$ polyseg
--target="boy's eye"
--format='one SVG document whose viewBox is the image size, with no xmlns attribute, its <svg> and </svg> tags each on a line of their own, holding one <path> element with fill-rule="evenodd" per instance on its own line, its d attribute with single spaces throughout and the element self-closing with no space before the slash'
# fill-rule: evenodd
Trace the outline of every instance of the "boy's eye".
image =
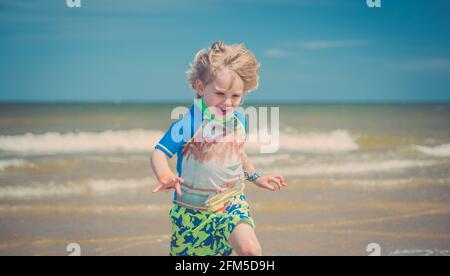
<svg viewBox="0 0 450 276">
<path fill-rule="evenodd" d="M 239 98 L 241 96 L 239 95 L 233 95 L 234 98 Z"/>
<path fill-rule="evenodd" d="M 217 92 L 216 94 L 220 96 L 224 96 L 225 94 L 222 92 Z"/>
</svg>

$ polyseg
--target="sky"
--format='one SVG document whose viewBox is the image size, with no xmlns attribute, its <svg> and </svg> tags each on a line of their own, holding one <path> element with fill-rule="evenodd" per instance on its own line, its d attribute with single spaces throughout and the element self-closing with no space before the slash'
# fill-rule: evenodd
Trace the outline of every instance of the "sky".
<svg viewBox="0 0 450 276">
<path fill-rule="evenodd" d="M 414 102 L 423 101 L 446 102 L 450 100 L 450 0 L 381 0 L 381 8 L 369 8 L 364 0 L 129 0 L 81 0 L 81 8 L 68 8 L 65 0 L 0 0 L 0 101 L 62 102 L 180 102 L 192 100 L 194 95 L 188 85 L 185 73 L 196 52 L 218 40 L 231 44 L 243 43 L 254 52 L 261 65 L 260 88 L 248 95 L 248 101 L 273 102 Z"/>
</svg>

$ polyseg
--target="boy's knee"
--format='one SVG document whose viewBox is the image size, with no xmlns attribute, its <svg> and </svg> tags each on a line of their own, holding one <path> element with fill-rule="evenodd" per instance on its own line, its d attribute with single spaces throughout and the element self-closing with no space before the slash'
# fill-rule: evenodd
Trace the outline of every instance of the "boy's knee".
<svg viewBox="0 0 450 276">
<path fill-rule="evenodd" d="M 261 256 L 262 254 L 262 250 L 260 245 L 256 243 L 245 243 L 240 249 L 240 255 L 245 256 Z"/>
</svg>

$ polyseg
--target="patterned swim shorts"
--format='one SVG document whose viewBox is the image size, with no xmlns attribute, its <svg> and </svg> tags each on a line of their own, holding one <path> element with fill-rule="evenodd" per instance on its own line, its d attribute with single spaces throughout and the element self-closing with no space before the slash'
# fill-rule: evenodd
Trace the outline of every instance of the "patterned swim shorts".
<svg viewBox="0 0 450 276">
<path fill-rule="evenodd" d="M 170 246 L 170 255 L 175 256 L 214 256 L 218 255 L 227 256 L 233 252 L 228 240 L 232 232 L 240 222 L 244 222 L 255 228 L 255 224 L 250 216 L 249 207 L 245 195 L 241 194 L 235 196 L 226 204 L 222 210 L 216 212 L 195 210 L 183 207 L 177 204 L 170 210 L 170 216 L 172 224 L 172 234 Z"/>
</svg>

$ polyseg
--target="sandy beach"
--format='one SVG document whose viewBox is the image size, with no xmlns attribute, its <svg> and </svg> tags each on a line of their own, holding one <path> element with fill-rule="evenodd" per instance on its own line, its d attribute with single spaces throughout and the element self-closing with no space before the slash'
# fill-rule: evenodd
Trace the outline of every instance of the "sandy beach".
<svg viewBox="0 0 450 276">
<path fill-rule="evenodd" d="M 406 189 L 347 188 L 343 189 L 332 184 L 311 181 L 304 183 L 289 181 L 290 186 L 286 190 L 273 193 L 257 189 L 249 184 L 246 193 L 251 204 L 252 213 L 257 225 L 256 231 L 262 245 L 265 255 L 368 255 L 366 248 L 369 243 L 378 243 L 381 247 L 381 255 L 448 255 L 450 246 L 450 205 L 449 201 L 450 183 L 442 183 L 426 188 L 418 181 L 413 187 Z M 148 188 L 139 191 L 100 198 L 81 197 L 63 201 L 56 200 L 29 202 L 23 204 L 11 202 L 3 203 L 0 212 L 1 234 L 0 255 L 69 255 L 66 249 L 67 245 L 74 242 L 80 245 L 82 255 L 167 255 L 170 232 L 170 223 L 167 215 L 170 205 L 170 194 L 151 195 Z"/>
</svg>

